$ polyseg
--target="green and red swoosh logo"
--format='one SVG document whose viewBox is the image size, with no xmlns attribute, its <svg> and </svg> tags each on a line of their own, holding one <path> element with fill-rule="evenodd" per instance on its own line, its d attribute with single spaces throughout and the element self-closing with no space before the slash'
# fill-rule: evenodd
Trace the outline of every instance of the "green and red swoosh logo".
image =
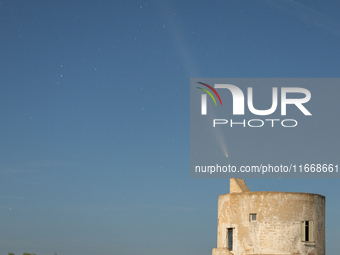
<svg viewBox="0 0 340 255">
<path fill-rule="evenodd" d="M 221 105 L 222 107 L 222 102 L 220 97 L 216 90 L 211 86 L 207 84 L 200 82 L 196 82 L 198 83 L 205 86 L 211 90 L 218 98 Z M 208 94 L 210 95 L 210 96 L 213 100 L 215 104 L 216 107 L 217 105 L 216 101 L 215 99 L 211 92 L 208 90 L 200 87 L 196 87 L 199 89 L 204 91 Z"/>
</svg>

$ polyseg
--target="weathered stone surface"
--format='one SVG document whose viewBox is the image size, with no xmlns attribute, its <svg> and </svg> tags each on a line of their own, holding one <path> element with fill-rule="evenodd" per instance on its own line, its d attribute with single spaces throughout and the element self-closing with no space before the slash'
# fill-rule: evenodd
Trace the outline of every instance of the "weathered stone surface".
<svg viewBox="0 0 340 255">
<path fill-rule="evenodd" d="M 217 250 L 213 249 L 213 255 L 221 255 L 229 254 L 227 242 L 228 229 L 232 229 L 233 235 L 233 243 L 232 254 L 237 255 L 275 254 L 276 255 L 287 254 L 312 255 L 325 255 L 325 197 L 320 195 L 307 193 L 279 192 L 250 192 L 248 187 L 239 180 L 231 179 L 230 190 L 230 194 L 220 195 L 218 201 L 218 237 Z M 312 232 L 313 240 L 308 242 L 302 240 L 302 221 L 312 221 Z M 256 214 L 256 221 L 251 221 L 250 214 Z M 245 190 L 244 185 L 248 190 L 248 192 L 238 190 Z"/>
<path fill-rule="evenodd" d="M 234 255 L 226 248 L 214 248 L 212 251 L 212 255 Z"/>
<path fill-rule="evenodd" d="M 244 180 L 235 178 L 231 178 L 230 181 L 230 193 L 248 192 L 250 191 L 246 184 Z"/>
</svg>

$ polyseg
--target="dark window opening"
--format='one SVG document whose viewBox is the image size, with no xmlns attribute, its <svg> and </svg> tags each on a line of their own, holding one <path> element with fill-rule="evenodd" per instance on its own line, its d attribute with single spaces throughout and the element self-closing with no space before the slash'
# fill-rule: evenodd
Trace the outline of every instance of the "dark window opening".
<svg viewBox="0 0 340 255">
<path fill-rule="evenodd" d="M 255 213 L 250 214 L 250 218 L 249 216 L 250 222 L 256 222 L 257 220 L 257 214 Z"/>
<path fill-rule="evenodd" d="M 232 251 L 233 249 L 233 228 L 228 228 L 227 231 L 227 241 L 228 239 L 227 246 L 228 250 Z"/>
<path fill-rule="evenodd" d="M 305 241 L 309 241 L 309 223 L 307 220 L 305 223 Z"/>
<path fill-rule="evenodd" d="M 306 242 L 314 242 L 313 231 L 313 221 L 302 221 L 301 230 L 301 241 Z"/>
</svg>

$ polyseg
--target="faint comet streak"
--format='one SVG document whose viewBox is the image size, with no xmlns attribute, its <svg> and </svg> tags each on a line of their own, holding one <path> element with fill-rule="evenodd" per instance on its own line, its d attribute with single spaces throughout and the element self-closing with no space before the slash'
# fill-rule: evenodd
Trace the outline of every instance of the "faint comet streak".
<svg viewBox="0 0 340 255">
<path fill-rule="evenodd" d="M 228 158 L 229 156 L 225 140 L 223 135 L 220 129 L 218 128 L 220 127 L 214 127 L 215 131 L 216 137 L 225 156 Z"/>
</svg>

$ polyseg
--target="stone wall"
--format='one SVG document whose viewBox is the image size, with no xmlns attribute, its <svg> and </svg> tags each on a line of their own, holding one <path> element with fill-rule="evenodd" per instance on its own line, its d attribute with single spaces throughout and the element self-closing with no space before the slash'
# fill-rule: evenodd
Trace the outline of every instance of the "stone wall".
<svg viewBox="0 0 340 255">
<path fill-rule="evenodd" d="M 284 192 L 243 192 L 239 190 L 231 185 L 231 190 L 236 191 L 229 194 L 220 195 L 218 202 L 218 237 L 217 250 L 213 249 L 213 255 L 223 255 L 228 254 L 223 250 L 228 250 L 228 229 L 232 229 L 233 237 L 233 243 L 232 254 L 237 255 L 275 254 L 325 255 L 325 197 L 316 194 Z M 309 235 L 311 240 L 303 241 L 302 232 L 302 222 L 308 221 L 312 230 Z M 249 214 L 256 214 L 256 220 L 252 221 Z M 246 190 L 244 186 L 242 190 Z"/>
</svg>

